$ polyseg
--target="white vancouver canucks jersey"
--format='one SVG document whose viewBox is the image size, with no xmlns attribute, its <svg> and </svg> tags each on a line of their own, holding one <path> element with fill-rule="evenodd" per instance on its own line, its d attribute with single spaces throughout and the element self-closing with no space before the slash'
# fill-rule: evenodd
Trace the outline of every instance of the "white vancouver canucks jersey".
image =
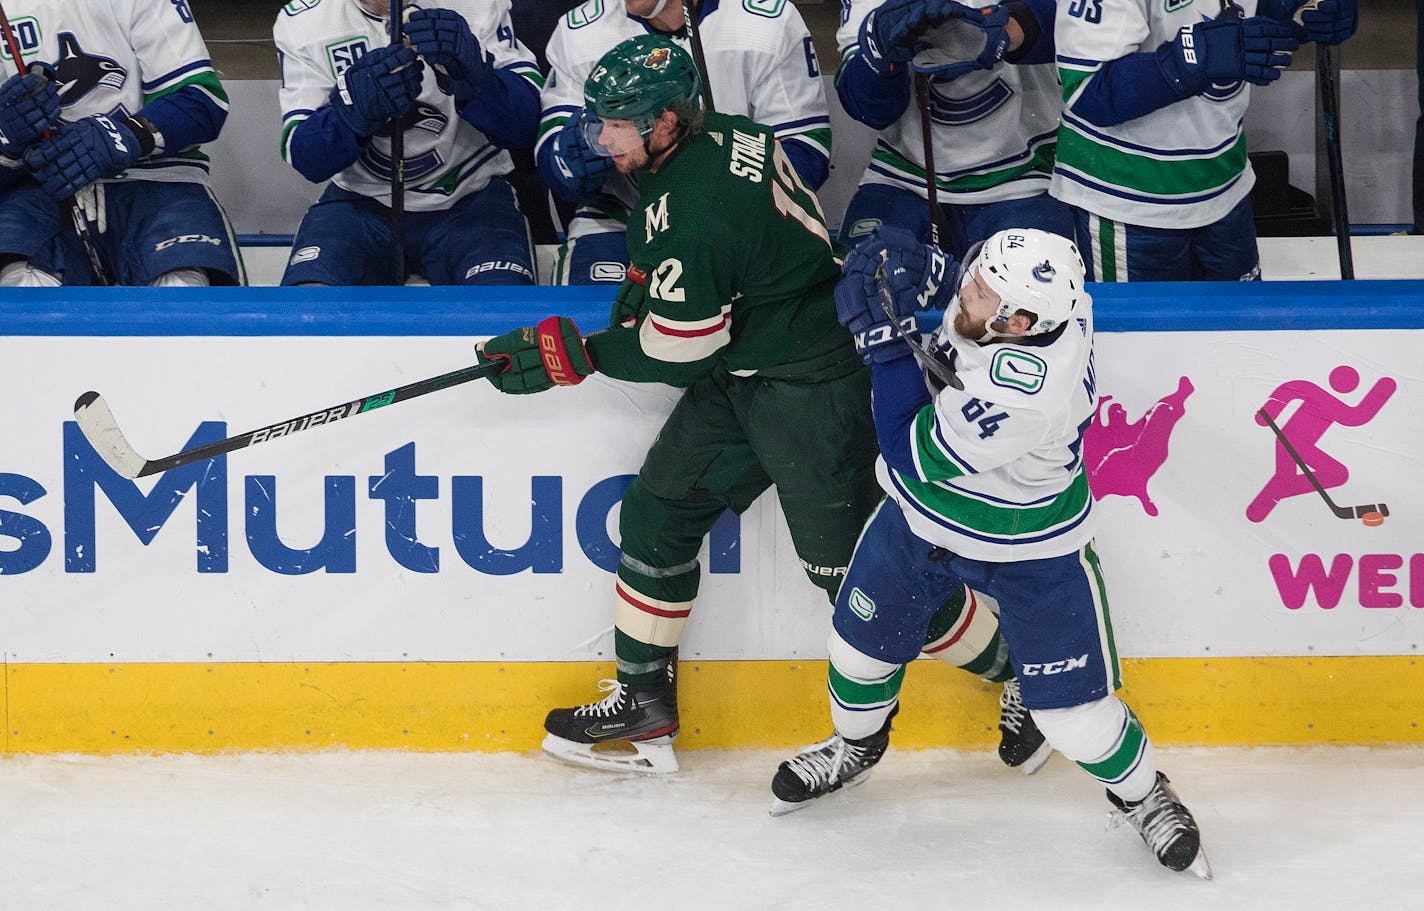
<svg viewBox="0 0 1424 911">
<path fill-rule="evenodd" d="M 1214 18 L 1221 12 L 1221 0 L 1096 0 L 1058 4 L 1055 31 L 1059 69 L 1066 105 L 1051 193 L 1064 201 L 1115 221 L 1157 228 L 1195 228 L 1218 221 L 1248 194 L 1256 179 L 1248 161 L 1243 125 L 1251 87 L 1243 82 L 1212 86 L 1206 93 L 1176 102 L 1132 121 L 1108 127 L 1095 126 L 1073 114 L 1073 101 L 1103 64 L 1132 53 L 1154 51 L 1163 43 L 1175 38 L 1180 28 Z M 1256 0 L 1238 0 L 1248 16 L 1255 14 Z"/>
<path fill-rule="evenodd" d="M 281 153 L 289 161 L 291 137 L 298 125 L 326 103 L 340 73 L 368 50 L 389 44 L 387 17 L 367 14 L 355 0 L 290 0 L 278 15 L 273 30 L 282 72 L 280 98 L 283 117 Z M 484 188 L 492 176 L 507 174 L 513 167 L 509 155 L 458 114 L 454 98 L 439 91 L 433 70 L 427 65 L 414 119 L 407 115 L 404 137 L 405 207 L 414 211 L 444 210 L 460 198 Z M 510 0 L 439 0 L 439 6 L 457 12 L 465 19 L 484 52 L 493 55 L 495 68 L 509 68 L 528 78 L 537 89 L 542 83 L 533 55 L 514 36 L 509 14 Z M 332 182 L 345 189 L 390 205 L 391 147 L 389 136 L 374 136 L 358 160 L 335 175 Z"/>
<path fill-rule="evenodd" d="M 1048 190 L 1062 105 L 1055 66 L 1048 63 L 1021 66 L 1001 63 L 989 70 L 976 70 L 952 80 L 931 79 L 928 90 L 937 190 L 942 201 L 952 204 L 978 204 L 1032 196 Z M 912 95 L 911 103 L 898 120 L 880 133 L 862 183 L 890 184 L 926 196 L 923 138 L 919 109 Z M 842 0 L 842 21 L 836 36 L 842 64 L 860 52 L 859 36 L 862 23 L 884 0 Z M 953 27 L 928 31 L 926 42 L 951 52 L 958 59 L 971 59 L 983 46 L 982 39 L 972 48 L 955 39 Z"/>
<path fill-rule="evenodd" d="M 64 121 L 72 122 L 98 113 L 120 119 L 131 117 L 152 101 L 189 86 L 198 86 L 219 109 L 228 110 L 228 101 L 187 3 L 170 0 L 5 0 L 5 8 L 26 64 L 41 61 L 55 67 Z M 173 149 L 135 164 L 118 179 L 205 182 L 209 159 L 198 149 Z M 15 73 L 9 48 L 0 43 L 4 75 Z"/>
<path fill-rule="evenodd" d="M 909 430 L 917 477 L 897 471 L 880 461 L 877 468 L 883 489 L 900 505 L 910 527 L 920 537 L 962 556 L 997 562 L 1045 558 L 1073 552 L 1093 538 L 1093 501 L 1081 455 L 1082 435 L 1095 412 L 1097 400 L 1093 360 L 1092 302 L 1085 296 L 1060 334 L 1033 337 L 1030 344 L 1002 343 L 983 345 L 959 337 L 948 325 L 956 308 L 951 308 L 935 338 L 952 340 L 955 369 L 964 389 L 945 387 L 918 415 Z"/>
<path fill-rule="evenodd" d="M 796 140 L 828 160 L 831 146 L 829 114 L 817 58 L 807 27 L 791 0 L 702 0 L 698 30 L 706 58 L 712 95 L 718 112 L 743 115 L 772 128 L 778 141 Z M 563 16 L 545 48 L 550 70 L 541 98 L 541 118 L 537 148 L 552 139 L 573 113 L 582 108 L 584 83 L 598 60 L 623 40 L 652 32 L 643 20 L 629 16 L 622 0 L 589 0 Z M 629 209 L 638 199 L 634 183 L 625 175 L 613 174 L 606 180 L 599 195 L 579 212 L 596 218 L 599 230 L 622 230 Z M 691 52 L 687 38 L 669 35 L 678 45 Z"/>
</svg>

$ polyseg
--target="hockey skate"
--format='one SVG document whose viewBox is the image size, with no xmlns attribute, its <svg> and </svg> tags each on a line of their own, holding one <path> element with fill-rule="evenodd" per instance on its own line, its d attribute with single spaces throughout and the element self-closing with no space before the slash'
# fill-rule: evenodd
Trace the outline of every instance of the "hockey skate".
<svg viewBox="0 0 1424 911">
<path fill-rule="evenodd" d="M 1166 775 L 1159 771 L 1153 789 L 1141 802 L 1127 803 L 1108 790 L 1107 797 L 1116 809 L 1113 825 L 1119 825 L 1124 820 L 1131 823 L 1162 864 L 1175 871 L 1188 871 L 1203 879 L 1211 879 L 1211 868 L 1200 843 L 1200 834 L 1192 814 L 1181 802 Z"/>
<path fill-rule="evenodd" d="M 880 731 L 864 739 L 847 739 L 836 733 L 826 740 L 808 748 L 792 759 L 781 763 L 772 783 L 773 801 L 769 811 L 772 816 L 781 816 L 808 805 L 810 801 L 845 787 L 857 786 L 868 779 L 870 770 L 882 757 L 888 747 L 891 721 L 898 710 L 898 705 L 886 720 Z"/>
<path fill-rule="evenodd" d="M 1001 715 L 999 725 L 1001 736 L 998 751 L 1000 759 L 1007 767 L 1020 769 L 1025 775 L 1031 775 L 1044 765 L 1053 753 L 1053 749 L 1032 719 L 1031 714 L 1022 701 L 1019 680 L 1013 678 L 1004 683 L 1000 698 Z"/>
<path fill-rule="evenodd" d="M 550 711 L 544 723 L 547 733 L 541 748 L 552 757 L 574 764 L 609 771 L 628 771 L 649 774 L 670 774 L 678 771 L 678 763 L 671 745 L 679 726 L 675 687 L 671 684 L 645 688 L 632 688 L 616 680 L 604 679 L 598 685 L 607 695 L 599 701 L 578 707 Z"/>
</svg>

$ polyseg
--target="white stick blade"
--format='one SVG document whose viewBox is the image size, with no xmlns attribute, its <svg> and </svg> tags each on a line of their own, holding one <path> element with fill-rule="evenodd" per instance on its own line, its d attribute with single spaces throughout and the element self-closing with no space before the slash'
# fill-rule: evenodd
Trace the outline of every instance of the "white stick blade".
<svg viewBox="0 0 1424 911">
<path fill-rule="evenodd" d="M 146 462 L 131 446 L 120 429 L 108 405 L 101 395 L 93 391 L 82 394 L 76 401 L 74 411 L 76 422 L 90 444 L 109 466 L 122 476 L 131 479 L 138 478 Z"/>
</svg>

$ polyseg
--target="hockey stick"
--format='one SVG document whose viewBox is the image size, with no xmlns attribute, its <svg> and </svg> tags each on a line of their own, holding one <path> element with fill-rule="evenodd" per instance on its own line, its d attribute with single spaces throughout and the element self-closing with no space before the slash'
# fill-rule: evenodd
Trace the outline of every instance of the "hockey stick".
<svg viewBox="0 0 1424 911">
<path fill-rule="evenodd" d="M 1339 95 L 1332 49 L 1329 45 L 1316 45 L 1316 73 L 1319 82 L 1332 203 L 1332 213 L 1340 270 L 1342 279 L 1354 279 L 1354 274 L 1349 221 L 1344 180 L 1341 141 L 1339 133 Z"/>
<path fill-rule="evenodd" d="M 963 386 L 955 372 L 948 364 L 938 361 L 921 347 L 919 343 L 904 330 L 896 316 L 892 298 L 887 288 L 884 262 L 877 266 L 875 276 L 878 298 L 882 309 L 897 334 L 910 348 L 916 359 L 924 368 L 929 370 L 944 385 L 963 390 Z"/>
<path fill-rule="evenodd" d="M 710 82 L 710 73 L 708 69 L 700 34 L 695 24 L 696 15 L 693 6 L 695 0 L 682 0 L 685 28 L 687 32 L 692 51 L 694 61 L 701 75 L 701 85 L 703 100 L 707 111 L 715 111 L 715 107 Z"/>
<path fill-rule="evenodd" d="M 97 392 L 89 391 L 78 397 L 74 405 L 75 420 L 88 441 L 107 464 L 123 477 L 134 479 L 158 473 L 347 418 L 406 400 L 496 374 L 504 369 L 504 361 L 494 361 L 467 367 L 286 420 L 246 433 L 153 460 L 146 459 L 133 448 L 119 427 L 105 399 Z"/>
<path fill-rule="evenodd" d="M 1284 449 L 1337 518 L 1349 520 L 1357 518 L 1364 519 L 1371 514 L 1378 514 L 1379 521 L 1365 524 L 1381 524 L 1384 517 L 1389 515 L 1388 506 L 1383 503 L 1361 505 L 1352 507 L 1341 507 L 1334 502 L 1318 479 L 1264 408 L 1258 409 L 1258 414 L 1273 432 Z"/>
<path fill-rule="evenodd" d="M 390 124 L 390 136 L 392 167 L 390 179 L 390 192 L 391 196 L 390 217 L 393 240 L 393 254 L 396 285 L 404 285 L 406 281 L 406 262 L 404 228 L 404 115 L 398 115 Z M 402 0 L 390 0 L 390 32 L 392 45 L 398 46 L 404 43 Z"/>
<path fill-rule="evenodd" d="M 917 71 L 914 76 L 914 86 L 922 133 L 922 142 L 931 238 L 931 243 L 943 251 L 948 240 L 948 229 L 943 212 L 937 200 L 937 171 L 935 166 L 931 119 L 929 109 L 929 75 Z"/>
<path fill-rule="evenodd" d="M 111 285 L 89 231 L 86 215 L 73 196 L 63 202 L 68 209 L 78 237 L 87 254 L 95 279 L 102 285 Z M 16 68 L 17 74 L 23 76 L 25 71 L 21 48 L 4 8 L 0 4 L 0 30 Z M 48 142 L 50 138 L 50 131 L 46 128 L 41 137 Z"/>
</svg>

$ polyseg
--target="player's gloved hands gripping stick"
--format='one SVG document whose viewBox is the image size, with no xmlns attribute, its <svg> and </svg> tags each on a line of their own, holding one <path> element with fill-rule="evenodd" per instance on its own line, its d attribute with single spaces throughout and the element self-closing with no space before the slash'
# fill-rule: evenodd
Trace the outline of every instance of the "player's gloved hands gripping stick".
<svg viewBox="0 0 1424 911">
<path fill-rule="evenodd" d="M 838 319 L 851 333 L 857 350 L 867 364 L 884 363 L 913 355 L 921 337 L 914 316 L 917 311 L 943 306 L 952 295 L 947 276 L 950 260 L 941 250 L 919 242 L 908 230 L 882 226 L 850 252 L 843 266 L 844 279 L 834 289 Z"/>
<path fill-rule="evenodd" d="M 61 110 L 58 89 L 42 64 L 32 64 L 28 73 L 10 76 L 0 87 L 0 155 L 13 160 L 22 158 L 27 148 L 42 139 L 45 133 L 59 123 Z"/>
<path fill-rule="evenodd" d="M 547 317 L 536 326 L 520 328 L 480 343 L 476 348 L 479 365 L 502 360 L 506 365 L 505 369 L 489 377 L 490 382 L 502 392 L 510 394 L 526 394 L 540 392 L 556 386 L 575 385 L 596 371 L 577 327 L 571 319 L 560 317 Z"/>
<path fill-rule="evenodd" d="M 420 93 L 424 65 L 412 48 L 401 45 L 378 47 L 361 56 L 340 75 L 330 95 L 330 103 L 341 120 L 359 137 L 372 137 L 389 121 L 403 115 L 412 109 Z"/>
<path fill-rule="evenodd" d="M 405 17 L 404 34 L 411 47 L 432 66 L 440 91 L 455 98 L 457 105 L 462 107 L 477 95 L 493 72 L 493 57 L 484 51 L 463 17 L 450 9 L 412 9 Z"/>
<path fill-rule="evenodd" d="M 942 5 L 947 16 L 939 25 L 945 29 L 953 29 L 954 46 L 968 45 L 980 48 L 967 59 L 964 53 L 938 46 L 925 47 L 913 56 L 912 65 L 913 70 L 944 80 L 952 80 L 972 71 L 991 69 L 1003 60 L 1009 49 L 1010 37 L 1007 28 L 1010 17 L 1008 8 L 1000 5 L 973 7 L 947 0 Z M 938 44 L 944 32 L 938 31 L 930 37 Z"/>
<path fill-rule="evenodd" d="M 68 199 L 87 186 L 99 180 L 118 176 L 140 159 L 145 151 L 140 138 L 133 130 L 134 121 L 117 121 L 102 115 L 96 115 L 56 127 L 49 140 L 31 146 L 24 156 L 25 165 L 46 193 L 57 200 Z"/>
</svg>

